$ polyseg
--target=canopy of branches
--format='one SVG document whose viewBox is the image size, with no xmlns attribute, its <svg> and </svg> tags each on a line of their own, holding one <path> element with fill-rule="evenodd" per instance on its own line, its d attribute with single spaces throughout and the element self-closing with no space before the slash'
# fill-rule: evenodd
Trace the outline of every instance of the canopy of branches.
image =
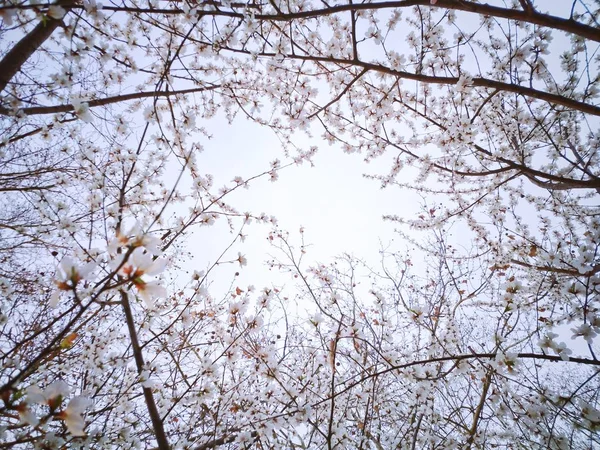
<svg viewBox="0 0 600 450">
<path fill-rule="evenodd" d="M 41 1 L 3 0 L 0 13 L 0 448 L 289 449 L 441 449 L 458 448 L 587 449 L 600 447 L 600 291 L 600 30 L 598 1 L 474 0 L 248 0 L 73 0 Z M 383 251 L 380 267 L 371 267 L 347 256 L 327 265 L 307 264 L 305 238 L 277 229 L 273 216 L 239 211 L 229 195 L 261 178 L 284 177 L 287 165 L 309 163 L 317 152 L 342 150 L 372 160 L 387 157 L 391 164 L 371 181 L 399 191 L 399 202 L 389 206 L 389 216 L 408 247 Z M 280 137 L 282 162 L 265 163 L 265 170 L 216 189 L 211 174 L 203 173 L 203 148 L 209 136 L 202 123 L 218 115 L 246 118 Z M 287 288 L 232 285 L 228 292 L 213 292 L 209 285 L 221 264 L 244 266 L 248 262 L 237 246 L 252 221 L 268 224 L 275 258 L 266 268 L 289 274 Z M 231 245 L 203 271 L 185 274 L 186 242 L 197 229 L 216 226 L 231 229 Z M 413 218 L 400 211 L 402 189 L 416 191 L 423 199 L 422 213 Z M 307 134 L 318 146 L 302 146 Z"/>
</svg>

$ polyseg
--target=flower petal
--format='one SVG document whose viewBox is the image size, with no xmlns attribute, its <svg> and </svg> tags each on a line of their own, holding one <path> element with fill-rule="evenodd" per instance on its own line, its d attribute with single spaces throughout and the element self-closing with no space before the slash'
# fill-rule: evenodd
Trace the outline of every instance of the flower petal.
<svg viewBox="0 0 600 450">
<path fill-rule="evenodd" d="M 74 413 L 79 413 L 83 412 L 86 408 L 92 404 L 91 400 L 85 397 L 81 396 L 74 396 L 70 401 L 67 407 L 67 411 Z"/>
<path fill-rule="evenodd" d="M 77 269 L 79 274 L 82 279 L 91 280 L 92 278 L 91 276 L 93 272 L 97 267 L 97 264 L 94 262 L 89 262 L 82 267 Z"/>
<path fill-rule="evenodd" d="M 154 305 L 154 298 L 163 298 L 167 296 L 167 292 L 166 289 L 155 281 L 152 282 L 136 285 L 139 295 L 146 304 L 147 308 L 152 308 Z"/>
<path fill-rule="evenodd" d="M 85 426 L 85 422 L 83 418 L 78 414 L 70 414 L 63 418 L 68 430 L 73 436 L 85 436 L 86 434 L 84 430 Z"/>
<path fill-rule="evenodd" d="M 133 265 L 140 271 L 145 273 L 153 264 L 153 259 L 151 253 L 145 253 L 145 249 L 141 247 L 137 247 L 133 252 L 130 260 Z"/>
<path fill-rule="evenodd" d="M 152 276 L 157 275 L 164 271 L 168 261 L 164 258 L 160 258 L 155 260 L 147 270 L 145 270 L 145 274 Z"/>
<path fill-rule="evenodd" d="M 44 393 L 47 399 L 51 399 L 56 398 L 60 396 L 64 397 L 68 395 L 70 391 L 68 384 L 61 380 L 58 380 L 48 385 L 44 391 Z"/>
<path fill-rule="evenodd" d="M 61 261 L 59 266 L 62 271 L 63 271 L 65 275 L 64 280 L 70 280 L 73 274 L 73 271 L 76 271 L 76 265 L 73 259 L 69 257 L 64 257 Z"/>
<path fill-rule="evenodd" d="M 73 436 L 85 436 L 85 422 L 82 414 L 87 407 L 91 405 L 92 401 L 87 398 L 80 396 L 75 396 L 70 401 L 66 409 L 59 414 L 59 417 L 63 419 L 68 430 Z"/>
<path fill-rule="evenodd" d="M 19 417 L 22 423 L 28 424 L 32 426 L 36 426 L 39 424 L 39 420 L 35 414 L 30 408 L 24 405 L 18 407 L 18 411 Z"/>
<path fill-rule="evenodd" d="M 58 305 L 60 298 L 60 290 L 55 290 L 52 294 L 49 301 L 49 306 L 52 308 L 56 308 Z"/>
</svg>

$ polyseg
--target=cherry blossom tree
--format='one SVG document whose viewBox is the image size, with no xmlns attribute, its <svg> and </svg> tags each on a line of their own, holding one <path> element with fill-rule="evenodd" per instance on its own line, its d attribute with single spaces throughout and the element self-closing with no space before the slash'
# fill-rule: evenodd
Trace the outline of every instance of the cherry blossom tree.
<svg viewBox="0 0 600 450">
<path fill-rule="evenodd" d="M 598 366 L 600 244 L 598 152 L 600 9 L 597 2 L 579 0 L 554 6 L 537 1 L 403 0 L 384 2 L 331 2 L 109 1 L 8 2 L 0 4 L 0 129 L 0 321 L 0 443 L 3 447 L 244 448 L 586 448 L 597 446 L 600 421 Z M 379 269 L 348 256 L 329 265 L 305 264 L 306 245 L 276 229 L 268 236 L 278 254 L 270 266 L 291 274 L 296 288 L 239 286 L 234 275 L 229 292 L 214 294 L 208 286 L 220 264 L 245 266 L 246 258 L 233 247 L 253 220 L 275 226 L 273 216 L 241 212 L 228 201 L 230 192 L 247 187 L 258 177 L 275 179 L 287 164 L 309 161 L 318 148 L 298 145 L 300 132 L 371 159 L 388 158 L 389 172 L 369 175 L 384 187 L 416 190 L 424 198 L 422 215 L 405 218 L 390 205 L 390 219 L 411 250 L 385 250 Z M 220 113 L 229 119 L 244 116 L 280 135 L 286 162 L 265 163 L 264 172 L 216 189 L 211 174 L 201 173 L 202 142 L 211 135 L 202 122 Z M 222 223 L 231 230 L 231 246 L 204 271 L 182 276 L 186 239 L 197 229 Z"/>
<path fill-rule="evenodd" d="M 566 309 L 567 302 L 559 303 L 554 296 L 554 313 L 540 306 L 550 294 L 538 284 L 516 281 L 520 270 L 490 268 L 477 257 L 450 243 L 451 230 L 439 230 L 420 241 L 423 248 L 408 249 L 402 254 L 382 251 L 381 268 L 374 270 L 355 258 L 346 255 L 330 264 L 303 268 L 305 244 L 293 245 L 289 236 L 279 231 L 273 239 L 283 258 L 272 261 L 272 265 L 292 274 L 301 284 L 297 303 L 313 300 L 305 338 L 320 356 L 319 378 L 311 382 L 312 389 L 320 387 L 320 400 L 313 403 L 311 412 L 316 416 L 310 447 L 326 447 L 338 445 L 349 448 L 489 448 L 519 446 L 523 448 L 585 448 L 596 439 L 597 358 L 580 350 L 575 354 L 548 325 L 553 315 Z M 416 260 L 427 249 L 423 263 Z M 569 334 L 578 335 L 574 328 Z"/>
</svg>

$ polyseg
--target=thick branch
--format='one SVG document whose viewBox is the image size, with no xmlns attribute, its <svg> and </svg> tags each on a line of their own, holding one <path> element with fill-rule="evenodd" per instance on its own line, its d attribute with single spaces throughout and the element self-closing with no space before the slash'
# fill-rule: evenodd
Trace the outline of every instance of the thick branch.
<svg viewBox="0 0 600 450">
<path fill-rule="evenodd" d="M 10 81 L 28 59 L 51 35 L 54 31 L 63 22 L 45 15 L 40 22 L 11 49 L 0 62 L 0 92 L 2 92 Z M 67 3 L 64 1 L 60 1 L 55 4 L 60 5 Z"/>
<path fill-rule="evenodd" d="M 121 102 L 151 97 L 152 98 L 167 97 L 213 90 L 221 87 L 216 86 L 201 87 L 175 91 L 149 91 L 126 94 L 87 101 L 89 107 L 93 107 L 106 105 Z M 45 106 L 41 106 L 25 108 L 18 110 L 27 115 L 41 115 L 74 111 L 74 106 L 70 104 L 61 104 L 63 105 Z M 14 114 L 14 110 L 9 109 L 4 107 L 0 107 L 0 115 L 9 115 Z"/>
<path fill-rule="evenodd" d="M 491 379 L 492 373 L 488 370 L 483 383 L 483 388 L 480 400 L 475 411 L 471 427 L 469 431 L 469 436 L 467 442 L 467 450 L 470 450 L 473 444 L 475 436 L 477 432 L 478 426 L 485 403 L 487 398 L 487 394 L 491 383 Z"/>
<path fill-rule="evenodd" d="M 303 19 L 320 17 L 350 11 L 378 10 L 382 9 L 405 8 L 418 5 L 453 10 L 469 12 L 485 16 L 509 19 L 559 30 L 586 38 L 591 41 L 600 42 L 600 30 L 596 28 L 571 19 L 540 13 L 534 10 L 523 10 L 494 6 L 487 4 L 464 0 L 438 0 L 435 5 L 431 5 L 431 0 L 400 0 L 398 1 L 351 4 L 345 4 L 319 9 L 289 13 L 267 14 L 255 14 L 256 19 L 266 21 L 289 21 L 297 19 Z M 160 14 L 184 14 L 182 9 L 161 9 L 109 6 L 105 6 L 105 10 L 137 13 Z M 224 11 L 215 10 L 200 12 L 204 15 L 244 18 L 244 13 L 232 11 Z"/>
<path fill-rule="evenodd" d="M 568 190 L 577 189 L 594 189 L 600 193 L 600 181 L 594 180 L 575 180 L 572 182 L 556 182 L 558 183 L 540 181 L 534 176 L 527 173 L 523 173 L 531 182 L 539 187 L 546 189 L 550 191 Z"/>
<path fill-rule="evenodd" d="M 57 186 L 56 184 L 51 184 L 53 185 L 34 186 L 20 187 L 17 186 L 13 187 L 0 187 L 0 192 L 20 192 L 37 191 L 48 190 L 53 188 Z"/>
<path fill-rule="evenodd" d="M 153 426 L 155 435 L 158 445 L 158 450 L 170 450 L 170 446 L 164 430 L 163 424 L 151 390 L 150 388 L 142 387 L 143 393 L 147 407 Z M 130 337 L 133 352 L 138 374 L 142 372 L 145 365 L 141 348 L 138 339 L 132 312 L 130 306 L 127 293 L 122 290 L 120 292 L 122 304 Z"/>
<path fill-rule="evenodd" d="M 206 450 L 221 446 L 235 441 L 237 434 L 232 434 L 230 435 L 221 437 L 200 445 L 194 448 L 194 450 Z M 259 434 L 255 431 L 251 431 L 251 437 L 256 438 Z"/>
<path fill-rule="evenodd" d="M 522 174 L 535 184 L 541 187 L 551 190 L 590 189 L 594 189 L 600 192 L 600 179 L 590 172 L 585 172 L 593 178 L 585 180 L 580 180 L 572 178 L 568 178 L 540 171 L 522 164 L 517 163 L 506 158 L 496 156 L 490 151 L 477 144 L 471 144 L 475 149 L 492 160 L 496 159 L 497 161 L 507 166 L 484 172 L 468 172 L 458 171 L 436 164 L 432 164 L 433 167 L 448 172 L 463 176 L 481 176 L 490 175 L 508 170 L 515 170 Z M 399 100 L 396 100 L 408 109 L 439 128 L 444 131 L 447 131 L 447 127 L 415 108 Z M 418 155 L 405 151 L 415 158 L 421 159 Z M 540 178 L 550 180 L 546 182 L 539 180 Z"/>
<path fill-rule="evenodd" d="M 495 89 L 545 101 L 550 104 L 563 106 L 569 109 L 598 116 L 600 116 L 600 107 L 560 95 L 528 87 L 475 76 L 472 80 L 471 85 L 475 87 L 483 87 Z M 312 61 L 327 62 L 345 65 L 354 65 L 365 69 L 396 76 L 402 79 L 407 79 L 430 84 L 453 85 L 458 84 L 459 77 L 444 77 L 419 74 L 403 71 L 394 70 L 383 65 L 379 64 L 347 60 L 330 57 L 291 55 L 290 58 Z"/>
<path fill-rule="evenodd" d="M 370 379 L 391 372 L 404 369 L 411 367 L 443 362 L 457 361 L 477 359 L 492 360 L 496 358 L 497 353 L 472 353 L 470 354 L 453 355 L 414 361 L 398 365 L 393 365 L 381 371 L 374 371 L 354 382 L 349 383 L 343 388 L 332 394 L 337 397 L 360 385 Z M 521 359 L 544 360 L 554 362 L 563 362 L 580 364 L 598 367 L 600 367 L 600 360 L 583 358 L 571 357 L 563 360 L 560 356 L 547 355 L 542 353 L 519 353 L 516 357 Z M 314 407 L 331 401 L 331 398 L 326 398 L 312 405 Z"/>
<path fill-rule="evenodd" d="M 512 259 L 511 262 L 522 267 L 533 269 L 543 272 L 549 272 L 567 275 L 573 276 L 577 276 L 590 277 L 600 272 L 600 264 L 593 266 L 589 271 L 582 273 L 575 269 L 569 269 L 556 267 L 546 266 L 538 266 L 530 264 L 514 259 Z"/>
<path fill-rule="evenodd" d="M 600 106 L 579 101 L 565 96 L 520 85 L 481 77 L 473 77 L 469 86 L 495 89 L 499 91 L 515 93 L 519 95 L 544 101 L 552 106 L 557 105 L 563 106 L 569 110 L 578 111 L 600 117 Z M 396 70 L 381 64 L 343 59 L 327 56 L 289 54 L 285 57 L 291 60 L 295 59 L 305 61 L 336 64 L 344 66 L 353 66 L 360 67 L 367 71 L 372 71 L 391 75 L 399 78 L 431 84 L 448 85 L 456 85 L 459 81 L 459 77 L 435 76 Z M 226 49 L 235 53 L 251 54 L 249 51 L 230 48 Z M 278 55 L 270 52 L 262 52 L 259 56 L 274 57 Z"/>
</svg>

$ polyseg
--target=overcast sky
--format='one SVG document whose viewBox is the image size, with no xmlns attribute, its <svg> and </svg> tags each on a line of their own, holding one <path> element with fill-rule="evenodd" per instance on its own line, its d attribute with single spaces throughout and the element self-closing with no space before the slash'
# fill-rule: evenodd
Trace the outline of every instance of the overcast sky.
<svg viewBox="0 0 600 450">
<path fill-rule="evenodd" d="M 272 182 L 266 177 L 253 182 L 248 190 L 240 189 L 226 199 L 241 212 L 249 211 L 256 214 L 263 212 L 277 217 L 281 229 L 289 231 L 293 241 L 298 242 L 300 226 L 305 228 L 305 242 L 311 244 L 307 261 L 327 262 L 346 252 L 365 259 L 375 266 L 379 260 L 378 253 L 382 246 L 388 246 L 396 237 L 393 224 L 382 220 L 383 214 L 398 214 L 408 217 L 418 211 L 420 199 L 414 194 L 393 187 L 381 190 L 379 182 L 363 178 L 364 173 L 387 173 L 389 169 L 389 156 L 368 164 L 357 154 L 347 155 L 339 148 L 322 141 L 317 134 L 311 141 L 299 134 L 297 143 L 307 148 L 316 144 L 319 148 L 312 167 L 307 163 L 282 170 L 278 181 Z M 197 160 L 201 172 L 214 174 L 216 188 L 230 183 L 234 176 L 250 177 L 268 169 L 270 162 L 277 158 L 285 162 L 281 143 L 271 131 L 240 117 L 231 126 L 223 119 L 218 118 L 198 124 L 213 132 L 213 139 L 199 138 L 206 149 Z M 266 243 L 270 227 L 253 223 L 245 232 L 248 236 L 245 242 L 231 249 L 230 254 L 234 259 L 239 251 L 248 258 L 248 266 L 241 271 L 240 284 L 251 283 L 257 287 L 268 286 L 277 279 L 262 264 L 274 250 Z M 202 229 L 186 242 L 195 256 L 189 268 L 203 269 L 221 253 L 231 239 L 227 224 L 223 221 L 210 228 Z M 214 287 L 224 288 L 230 282 L 230 275 L 240 266 L 232 265 L 219 271 L 222 283 L 217 279 Z M 391 244 L 399 249 L 401 245 Z"/>
</svg>

